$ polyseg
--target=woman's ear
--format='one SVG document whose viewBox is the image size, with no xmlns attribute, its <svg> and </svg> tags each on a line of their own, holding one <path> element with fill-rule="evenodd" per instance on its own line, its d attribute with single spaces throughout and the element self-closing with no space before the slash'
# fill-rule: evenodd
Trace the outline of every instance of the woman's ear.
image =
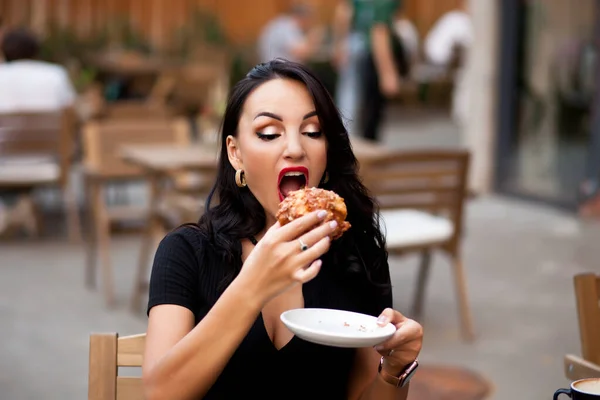
<svg viewBox="0 0 600 400">
<path fill-rule="evenodd" d="M 243 163 L 241 159 L 241 153 L 239 148 L 237 139 L 231 135 L 226 137 L 226 142 L 228 158 L 231 164 L 236 170 L 243 169 Z"/>
</svg>

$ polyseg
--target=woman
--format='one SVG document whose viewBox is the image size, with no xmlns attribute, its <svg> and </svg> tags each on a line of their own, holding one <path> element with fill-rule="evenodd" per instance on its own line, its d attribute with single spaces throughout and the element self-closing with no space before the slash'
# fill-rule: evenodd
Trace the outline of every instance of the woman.
<svg viewBox="0 0 600 400">
<path fill-rule="evenodd" d="M 385 380 L 393 381 L 388 375 L 399 376 L 416 358 L 421 348 L 422 332 L 421 326 L 392 309 L 391 288 L 385 243 L 377 222 L 375 205 L 357 176 L 357 163 L 341 120 L 331 97 L 321 83 L 301 65 L 280 59 L 256 67 L 232 89 L 224 117 L 221 149 L 216 183 L 208 199 L 207 210 L 197 225 L 182 227 L 167 235 L 157 250 L 151 277 L 147 339 L 143 370 L 147 399 L 227 399 L 252 398 L 406 399 L 408 387 L 398 388 Z M 318 307 L 342 309 L 378 315 L 382 324 L 392 322 L 398 327 L 396 334 L 379 348 L 345 349 L 316 345 L 294 337 L 278 318 L 283 311 L 300 307 Z M 322 213 L 314 212 L 281 227 L 275 218 L 281 196 L 289 189 L 289 180 L 280 179 L 280 172 L 289 167 L 306 167 L 306 184 L 333 190 L 345 199 L 352 228 L 331 244 L 328 236 L 336 226 L 321 223 Z M 383 355 L 382 371 L 378 375 L 378 366 Z M 300 243 L 310 247 L 302 252 Z"/>
</svg>

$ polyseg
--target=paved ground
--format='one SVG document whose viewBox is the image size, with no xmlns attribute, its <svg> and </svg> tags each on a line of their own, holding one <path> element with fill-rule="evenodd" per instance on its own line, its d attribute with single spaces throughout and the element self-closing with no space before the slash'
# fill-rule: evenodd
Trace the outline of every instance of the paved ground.
<svg viewBox="0 0 600 400">
<path fill-rule="evenodd" d="M 562 372 L 562 357 L 567 352 L 579 353 L 577 324 L 572 284 L 572 274 L 585 271 L 600 272 L 598 260 L 600 231 L 598 226 L 581 224 L 570 215 L 552 209 L 491 195 L 472 201 L 468 208 L 464 253 L 470 296 L 478 338 L 474 344 L 465 344 L 460 340 L 455 300 L 448 263 L 442 256 L 435 256 L 423 322 L 426 334 L 422 359 L 424 363 L 467 366 L 481 373 L 495 384 L 493 399 L 502 400 L 512 398 L 535 400 L 548 399 L 555 389 L 567 385 Z M 131 314 L 125 305 L 131 289 L 139 242 L 137 236 L 118 236 L 113 242 L 113 258 L 117 271 L 117 291 L 120 301 L 116 310 L 106 310 L 99 292 L 85 290 L 83 283 L 84 256 L 82 248 L 67 244 L 61 237 L 51 237 L 35 242 L 0 242 L 0 395 L 0 400 L 79 399 L 86 397 L 87 377 L 88 335 L 93 331 L 117 331 L 124 335 L 145 331 L 145 316 Z M 396 308 L 408 312 L 415 274 L 416 259 L 408 258 L 391 262 Z M 442 127 L 432 120 L 430 130 L 420 136 L 410 130 L 404 135 L 389 127 L 387 140 L 395 145 L 420 145 L 424 137 L 435 138 L 434 131 Z M 455 145 L 456 137 L 449 134 L 439 141 L 449 146 Z"/>
</svg>

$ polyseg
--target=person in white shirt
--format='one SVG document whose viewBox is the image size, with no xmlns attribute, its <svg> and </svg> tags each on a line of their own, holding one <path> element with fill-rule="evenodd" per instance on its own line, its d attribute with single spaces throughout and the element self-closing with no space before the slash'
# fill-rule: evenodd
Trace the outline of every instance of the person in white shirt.
<svg viewBox="0 0 600 400">
<path fill-rule="evenodd" d="M 76 95 L 65 68 L 59 65 L 36 60 L 39 49 L 39 44 L 35 36 L 26 29 L 16 29 L 5 32 L 1 37 L 0 51 L 6 61 L 0 64 L 0 114 L 6 113 L 29 112 L 49 112 L 58 111 L 74 105 Z M 9 191 L 3 194 L 12 197 L 17 194 L 16 203 L 9 207 L 5 203 L 6 199 L 0 198 L 0 234 L 10 226 L 21 225 L 32 234 L 34 230 L 35 220 L 31 198 L 18 192 Z"/>
<path fill-rule="evenodd" d="M 468 13 L 464 10 L 453 10 L 443 15 L 435 24 L 427 36 L 425 43 L 425 51 L 428 58 L 432 63 L 440 65 L 445 65 L 451 61 L 455 47 L 458 46 L 468 49 L 473 41 L 473 31 L 471 19 Z"/>
<path fill-rule="evenodd" d="M 458 53 L 461 57 L 455 77 L 453 94 L 452 109 L 452 116 L 459 125 L 464 126 L 469 110 L 469 99 L 464 72 L 469 50 L 474 39 L 474 33 L 471 18 L 468 12 L 468 1 L 464 0 L 461 8 L 456 10 L 451 11 L 445 14 L 437 21 L 428 34 L 424 43 L 424 50 L 427 60 L 431 63 L 438 66 L 448 67 L 455 61 L 455 57 Z"/>
<path fill-rule="evenodd" d="M 0 113 L 23 112 L 34 112 L 57 111 L 72 106 L 76 97 L 75 92 L 65 68 L 59 65 L 36 60 L 39 48 L 39 44 L 35 36 L 26 29 L 17 29 L 6 32 L 2 39 L 1 51 L 6 61 L 0 65 Z"/>
<path fill-rule="evenodd" d="M 258 40 L 258 49 L 260 62 L 267 62 L 277 58 L 280 58 L 295 62 L 304 63 L 317 51 L 322 40 L 323 34 L 322 30 L 316 29 L 309 30 L 313 22 L 313 10 L 310 6 L 303 4 L 292 6 L 287 14 L 277 17 L 268 23 L 263 29 Z"/>
</svg>

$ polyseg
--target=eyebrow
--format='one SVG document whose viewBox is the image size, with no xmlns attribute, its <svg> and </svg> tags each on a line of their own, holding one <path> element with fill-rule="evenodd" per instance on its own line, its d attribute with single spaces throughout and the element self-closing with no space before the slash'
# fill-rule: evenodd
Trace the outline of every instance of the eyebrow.
<svg viewBox="0 0 600 400">
<path fill-rule="evenodd" d="M 256 115 L 254 119 L 256 119 L 261 116 L 265 116 L 279 121 L 283 121 L 282 117 L 279 116 L 275 114 L 268 112 L 261 112 Z M 305 120 L 318 114 L 317 113 L 316 111 L 312 111 L 303 116 L 303 120 Z"/>
</svg>

